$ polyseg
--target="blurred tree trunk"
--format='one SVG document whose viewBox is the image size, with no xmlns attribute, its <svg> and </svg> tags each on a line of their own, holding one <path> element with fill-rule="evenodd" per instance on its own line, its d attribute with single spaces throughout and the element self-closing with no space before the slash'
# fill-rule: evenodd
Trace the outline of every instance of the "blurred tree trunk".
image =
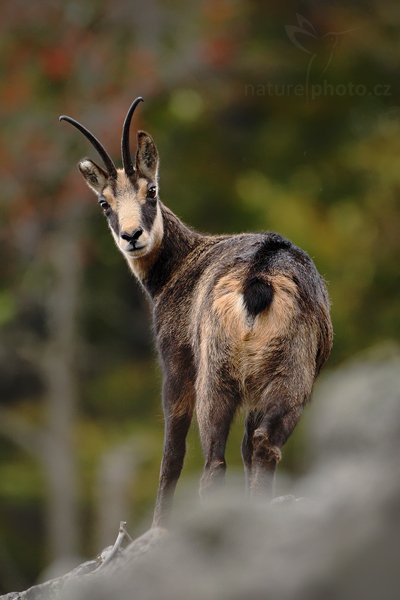
<svg viewBox="0 0 400 600">
<path fill-rule="evenodd" d="M 50 288 L 47 295 L 47 314 L 48 336 L 42 363 L 42 371 L 47 392 L 46 396 L 47 408 L 47 434 L 45 438 L 43 462 L 48 489 L 46 514 L 48 542 L 50 556 L 54 559 L 77 554 L 79 545 L 79 528 L 77 508 L 77 474 L 74 441 L 74 426 L 77 400 L 76 367 L 76 360 L 78 342 L 77 319 L 81 273 L 81 263 L 79 253 L 79 228 L 80 212 L 75 205 L 48 241 L 48 259 L 52 272 Z"/>
<path fill-rule="evenodd" d="M 74 430 L 78 392 L 76 372 L 79 337 L 77 326 L 82 266 L 79 250 L 80 244 L 80 230 L 83 208 L 74 204 L 52 225 L 52 233 L 42 237 L 41 247 L 37 250 L 35 264 L 37 280 L 43 282 L 43 275 L 49 273 L 41 295 L 44 299 L 47 329 L 45 339 L 28 338 L 20 351 L 34 363 L 41 375 L 45 390 L 45 424 L 38 426 L 11 410 L 0 408 L 0 432 L 38 460 L 42 467 L 47 487 L 45 516 L 48 557 L 52 562 L 79 554 L 80 530 L 77 501 L 78 484 Z"/>
<path fill-rule="evenodd" d="M 115 536 L 115 532 L 120 520 L 132 520 L 131 503 L 129 488 L 134 478 L 138 460 L 138 449 L 134 439 L 130 439 L 124 443 L 116 445 L 103 454 L 98 470 L 97 483 L 97 506 L 96 547 L 103 548 L 110 544 Z"/>
</svg>

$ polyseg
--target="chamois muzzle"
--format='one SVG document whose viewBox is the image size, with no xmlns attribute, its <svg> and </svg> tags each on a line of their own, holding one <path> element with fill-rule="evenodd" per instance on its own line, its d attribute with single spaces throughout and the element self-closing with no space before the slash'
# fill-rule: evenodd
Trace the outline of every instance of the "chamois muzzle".
<svg viewBox="0 0 400 600">
<path fill-rule="evenodd" d="M 120 237 L 124 240 L 131 243 L 134 246 L 142 234 L 144 230 L 140 227 L 131 232 L 132 233 L 124 232 L 126 231 L 121 232 Z"/>
</svg>

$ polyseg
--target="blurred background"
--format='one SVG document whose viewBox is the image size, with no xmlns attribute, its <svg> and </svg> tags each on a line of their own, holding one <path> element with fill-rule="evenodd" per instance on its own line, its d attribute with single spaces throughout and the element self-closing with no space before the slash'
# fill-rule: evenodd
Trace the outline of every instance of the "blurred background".
<svg viewBox="0 0 400 600">
<path fill-rule="evenodd" d="M 120 519 L 126 519 L 132 535 L 148 528 L 156 491 L 163 429 L 160 395 L 161 375 L 154 352 L 147 300 L 119 255 L 95 199 L 76 170 L 77 161 L 87 155 L 99 160 L 83 136 L 57 119 L 60 114 L 72 115 L 92 130 L 118 160 L 121 126 L 130 101 L 139 94 L 146 99 L 135 114 L 134 127 L 148 130 L 156 140 L 161 157 L 161 199 L 182 219 L 199 230 L 215 233 L 266 230 L 278 231 L 308 251 L 329 284 L 335 333 L 334 349 L 326 371 L 333 370 L 359 352 L 400 338 L 399 286 L 400 108 L 400 6 L 396 0 L 297 2 L 237 0 L 150 0 L 4 1 L 0 29 L 1 190 L 0 221 L 0 593 L 32 584 L 48 565 L 92 556 L 115 538 Z M 307 471 L 307 415 L 287 445 L 281 470 L 293 474 Z M 199 475 L 202 461 L 195 429 L 191 432 L 183 481 Z M 240 468 L 241 416 L 228 443 L 228 464 Z"/>
</svg>

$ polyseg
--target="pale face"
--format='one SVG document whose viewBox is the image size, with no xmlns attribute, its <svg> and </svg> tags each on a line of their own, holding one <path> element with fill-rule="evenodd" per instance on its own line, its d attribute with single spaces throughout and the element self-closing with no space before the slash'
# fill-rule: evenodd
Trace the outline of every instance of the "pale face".
<svg viewBox="0 0 400 600">
<path fill-rule="evenodd" d="M 158 199 L 157 184 L 141 177 L 133 182 L 127 177 L 123 171 L 119 171 L 117 180 L 108 184 L 98 196 L 98 200 L 101 206 L 118 249 L 128 258 L 138 258 L 150 253 L 159 242 L 162 237 L 162 218 Z"/>
<path fill-rule="evenodd" d="M 153 141 L 149 135 L 139 131 L 138 140 L 138 149 L 136 157 L 136 168 L 132 176 L 128 177 L 124 170 L 118 169 L 116 177 L 111 177 L 93 161 L 84 158 L 79 164 L 79 168 L 88 185 L 96 194 L 100 205 L 103 211 L 116 244 L 118 248 L 127 259 L 135 259 L 143 257 L 149 254 L 160 244 L 163 233 L 163 226 L 160 205 L 158 197 L 158 155 Z"/>
</svg>

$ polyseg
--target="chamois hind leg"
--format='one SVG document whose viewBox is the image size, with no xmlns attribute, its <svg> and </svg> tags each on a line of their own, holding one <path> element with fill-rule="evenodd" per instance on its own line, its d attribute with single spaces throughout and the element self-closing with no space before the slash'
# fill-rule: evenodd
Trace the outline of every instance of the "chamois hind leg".
<svg viewBox="0 0 400 600">
<path fill-rule="evenodd" d="M 252 439 L 253 448 L 251 470 L 251 482 L 250 487 L 252 496 L 264 496 L 272 498 L 274 491 L 274 481 L 276 468 L 281 459 L 281 449 L 294 429 L 302 413 L 303 406 L 288 407 L 287 401 L 270 403 L 268 410 L 262 418 L 254 431 Z"/>
<path fill-rule="evenodd" d="M 181 382 L 179 387 L 176 381 L 167 378 L 164 384 L 163 396 L 165 427 L 163 454 L 160 471 L 159 485 L 153 519 L 153 527 L 167 524 L 175 490 L 183 465 L 186 448 L 186 439 L 193 413 L 195 396 L 193 385 L 188 381 Z"/>
<path fill-rule="evenodd" d="M 201 442 L 205 459 L 205 463 L 200 484 L 200 494 L 203 498 L 208 492 L 216 487 L 223 481 L 226 469 L 225 454 L 226 443 L 232 421 L 238 405 L 238 396 L 232 385 L 232 390 L 226 389 L 230 386 L 224 385 L 224 389 L 219 390 L 212 386 L 208 389 L 214 390 L 212 394 L 198 394 L 196 407 L 199 430 Z"/>
</svg>

